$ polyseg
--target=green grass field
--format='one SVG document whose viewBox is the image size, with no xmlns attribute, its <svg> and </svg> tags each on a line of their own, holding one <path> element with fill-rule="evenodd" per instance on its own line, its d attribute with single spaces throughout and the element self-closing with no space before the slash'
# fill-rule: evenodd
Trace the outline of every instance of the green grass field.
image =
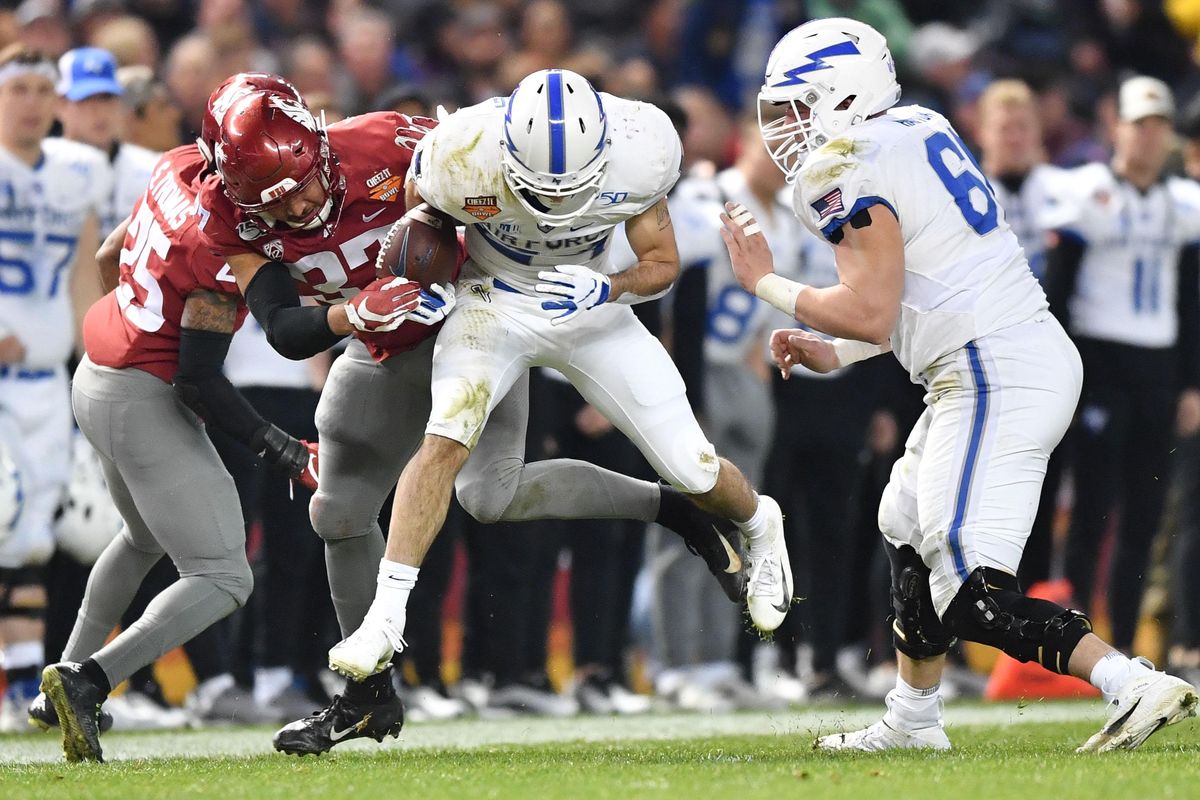
<svg viewBox="0 0 1200 800">
<path fill-rule="evenodd" d="M 482 722 L 478 720 L 408 726 L 401 740 L 383 747 L 353 742 L 319 758 L 293 759 L 270 752 L 269 729 L 208 730 L 173 734 L 116 734 L 104 737 L 109 764 L 65 765 L 50 736 L 0 737 L 0 798 L 70 799 L 213 798 L 229 800 L 268 798 L 507 798 L 680 798 L 714 800 L 761 793 L 774 798 L 955 798 L 1042 800 L 1200 798 L 1200 721 L 1187 721 L 1155 736 L 1136 753 L 1078 756 L 1072 749 L 1094 731 L 1101 715 L 1098 703 L 988 706 L 961 704 L 948 709 L 949 731 L 957 749 L 948 754 L 896 753 L 878 755 L 820 754 L 810 749 L 813 735 L 876 718 L 878 708 L 711 716 L 666 715 L 641 718 L 517 719 Z"/>
</svg>

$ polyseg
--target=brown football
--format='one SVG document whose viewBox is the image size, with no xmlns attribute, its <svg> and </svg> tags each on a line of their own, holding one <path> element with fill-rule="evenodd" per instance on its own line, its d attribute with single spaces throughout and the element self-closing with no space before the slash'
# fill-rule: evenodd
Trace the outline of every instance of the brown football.
<svg viewBox="0 0 1200 800">
<path fill-rule="evenodd" d="M 427 290 L 434 284 L 452 283 L 457 276 L 459 249 L 455 220 L 448 215 L 422 204 L 411 209 L 391 227 L 383 241 L 376 262 L 377 277 L 392 275 L 415 281 Z"/>
</svg>

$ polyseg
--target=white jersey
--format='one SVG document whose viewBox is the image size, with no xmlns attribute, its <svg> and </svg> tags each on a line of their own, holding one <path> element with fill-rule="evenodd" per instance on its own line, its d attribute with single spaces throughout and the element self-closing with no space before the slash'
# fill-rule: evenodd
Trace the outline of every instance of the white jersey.
<svg viewBox="0 0 1200 800">
<path fill-rule="evenodd" d="M 873 205 L 884 205 L 897 215 L 904 244 L 905 278 L 899 316 L 891 337 L 893 352 L 917 383 L 927 366 L 975 339 L 1047 314 L 1046 297 L 1029 269 L 1016 237 L 1006 222 L 990 185 L 948 121 L 942 115 L 918 106 L 904 106 L 857 125 L 811 154 L 796 177 L 793 202 L 797 215 L 814 232 L 830 238 L 859 211 Z"/>
<path fill-rule="evenodd" d="M 421 140 L 413 156 L 410 174 L 424 200 L 467 225 L 467 242 L 470 259 L 464 269 L 464 278 L 490 276 L 519 291 L 533 293 L 539 271 L 568 262 L 600 271 L 611 269 L 606 253 L 613 227 L 653 207 L 672 187 L 680 175 L 681 143 L 667 115 L 652 105 L 601 93 L 611 140 L 608 167 L 597 197 L 587 212 L 565 227 L 542 226 L 520 203 L 509 188 L 502 171 L 501 156 L 506 98 L 495 98 L 451 114 Z"/>
<path fill-rule="evenodd" d="M 101 241 L 119 225 L 130 213 L 134 205 L 144 192 L 149 184 L 152 171 L 162 154 L 130 143 L 121 143 L 118 148 L 116 155 L 111 161 L 114 177 L 114 186 L 108 203 L 100 219 L 100 237 Z"/>
<path fill-rule="evenodd" d="M 64 365 L 73 348 L 74 328 L 69 286 L 80 232 L 90 214 L 99 215 L 112 191 L 112 175 L 103 153 L 89 146 L 60 139 L 48 139 L 42 142 L 42 158 L 33 168 L 0 147 L 0 325 L 18 336 L 26 350 L 25 367 L 41 369 Z"/>
<path fill-rule="evenodd" d="M 1071 334 L 1151 348 L 1174 347 L 1178 331 L 1177 299 L 1179 254 L 1182 247 L 1200 240 L 1200 185 L 1188 179 L 1169 177 L 1143 193 L 1114 175 L 1107 164 L 1091 164 L 1067 171 L 1068 179 L 1060 182 L 1052 203 L 1041 218 L 1044 226 L 1081 240 L 1086 248 L 1069 305 Z"/>
<path fill-rule="evenodd" d="M 1022 247 L 1032 272 L 1039 281 L 1044 277 L 1046 265 L 1046 241 L 1047 229 L 1042 221 L 1057 191 L 1057 184 L 1069 174 L 1066 170 L 1047 164 L 1037 164 L 1024 177 L 1016 191 L 1012 191 L 994 175 L 988 177 L 1004 215 Z"/>
</svg>

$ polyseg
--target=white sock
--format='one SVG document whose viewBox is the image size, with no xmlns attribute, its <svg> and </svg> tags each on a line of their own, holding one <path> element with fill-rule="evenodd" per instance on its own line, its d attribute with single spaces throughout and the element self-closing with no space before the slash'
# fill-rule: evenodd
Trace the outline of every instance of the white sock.
<svg viewBox="0 0 1200 800">
<path fill-rule="evenodd" d="M 1122 686 L 1134 677 L 1152 670 L 1139 660 L 1130 659 L 1118 651 L 1112 651 L 1100 659 L 1092 669 L 1089 679 L 1090 683 L 1100 690 L 1106 702 L 1110 703 L 1114 701 Z"/>
<path fill-rule="evenodd" d="M 769 552 L 773 543 L 767 539 L 768 517 L 763 501 L 759 497 L 754 514 L 747 521 L 735 523 L 744 534 L 750 546 L 750 553 L 754 556 L 761 556 Z"/>
<path fill-rule="evenodd" d="M 287 667 L 260 667 L 255 669 L 253 695 L 255 703 L 261 706 L 268 705 L 278 697 L 293 681 L 293 671 Z"/>
<path fill-rule="evenodd" d="M 892 727 L 899 730 L 914 730 L 938 725 L 942 719 L 942 704 L 939 690 L 940 683 L 925 689 L 919 689 L 910 685 L 897 674 L 896 688 L 889 692 L 886 699 L 888 711 L 885 715 L 885 721 Z"/>
<path fill-rule="evenodd" d="M 419 568 L 385 559 L 380 561 L 375 598 L 367 616 L 381 616 L 388 619 L 401 628 L 406 617 L 406 609 L 408 598 L 417 581 Z"/>
</svg>

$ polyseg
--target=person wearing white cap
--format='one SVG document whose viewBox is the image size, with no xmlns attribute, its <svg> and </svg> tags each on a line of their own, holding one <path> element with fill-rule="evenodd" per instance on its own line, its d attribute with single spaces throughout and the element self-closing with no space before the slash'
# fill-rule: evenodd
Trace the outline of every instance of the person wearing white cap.
<svg viewBox="0 0 1200 800">
<path fill-rule="evenodd" d="M 1098 548 L 1114 508 L 1122 506 L 1108 594 L 1114 645 L 1128 652 L 1133 644 L 1150 544 L 1159 527 L 1169 482 L 1176 417 L 1193 433 L 1200 427 L 1200 370 L 1196 367 L 1200 339 L 1200 293 L 1197 276 L 1197 246 L 1200 242 L 1200 184 L 1164 173 L 1165 164 L 1174 145 L 1172 92 L 1161 80 L 1135 76 L 1121 84 L 1113 157 L 1109 164 L 1093 163 L 1067 172 L 1042 222 L 1055 232 L 1045 282 L 1051 309 L 1068 328 L 1081 353 L 1085 374 L 1074 463 L 1076 501 L 1066 548 L 1066 574 L 1084 607 L 1092 600 Z"/>
<path fill-rule="evenodd" d="M 81 47 L 66 52 L 59 60 L 59 80 L 57 88 L 60 99 L 58 115 L 63 127 L 63 138 L 87 144 L 104 151 L 113 169 L 115 181 L 113 191 L 101 216 L 101 237 L 106 236 L 124 219 L 145 190 L 160 153 L 123 141 L 123 112 L 121 100 L 124 90 L 117 76 L 117 62 L 109 51 L 94 47 Z"/>
<path fill-rule="evenodd" d="M 53 518 L 69 478 L 71 416 L 66 363 L 73 351 L 75 322 L 71 299 L 73 283 L 100 283 L 94 254 L 99 246 L 97 212 L 111 191 L 111 173 L 102 155 L 84 145 L 46 137 L 54 118 L 56 69 L 51 59 L 18 44 L 0 51 L 0 430 L 15 432 L 16 442 L 7 442 L 21 470 L 25 500 L 16 528 L 0 541 L 0 658 L 7 672 L 8 687 L 0 706 L 0 730 L 27 730 L 25 708 L 37 691 L 38 673 L 43 664 L 43 616 L 46 600 L 41 570 L 54 549 Z"/>
</svg>

